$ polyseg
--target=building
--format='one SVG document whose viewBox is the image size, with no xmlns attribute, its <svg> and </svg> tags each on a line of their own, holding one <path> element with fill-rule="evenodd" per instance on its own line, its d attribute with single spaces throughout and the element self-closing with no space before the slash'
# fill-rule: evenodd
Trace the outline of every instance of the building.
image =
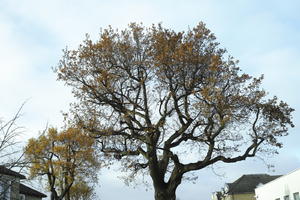
<svg viewBox="0 0 300 200">
<path fill-rule="evenodd" d="M 299 169 L 272 181 L 266 184 L 262 185 L 255 189 L 256 196 L 257 200 L 300 200 L 300 169 Z"/>
<path fill-rule="evenodd" d="M 259 186 L 260 185 L 265 184 L 281 176 L 273 176 L 266 174 L 251 174 L 249 175 L 244 175 L 242 176 L 234 182 L 225 184 L 225 186 L 222 191 L 217 192 L 213 194 L 212 200 L 255 200 L 255 188 Z M 268 199 L 263 199 L 266 200 L 270 200 Z"/>
<path fill-rule="evenodd" d="M 27 186 L 19 182 L 22 180 L 25 180 L 26 178 L 25 176 L 19 173 L 9 169 L 1 165 L 0 166 L 0 199 L 3 200 L 43 200 L 41 199 L 47 197 L 46 195 Z"/>
</svg>

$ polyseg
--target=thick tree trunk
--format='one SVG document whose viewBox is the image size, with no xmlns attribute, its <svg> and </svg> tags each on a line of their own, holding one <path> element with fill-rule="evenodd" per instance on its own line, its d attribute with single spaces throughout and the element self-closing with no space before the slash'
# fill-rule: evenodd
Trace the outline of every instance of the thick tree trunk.
<svg viewBox="0 0 300 200">
<path fill-rule="evenodd" d="M 179 182 L 168 182 L 170 183 L 156 184 L 154 182 L 154 190 L 155 194 L 154 199 L 157 200 L 176 200 L 176 190 L 179 185 Z"/>
<path fill-rule="evenodd" d="M 176 200 L 176 190 L 179 185 L 180 185 L 182 178 L 183 173 L 181 173 L 180 169 L 177 167 L 174 168 L 172 173 L 167 183 L 164 179 L 164 174 L 160 171 L 153 167 L 154 168 L 150 168 L 150 173 L 153 183 L 155 194 L 155 200 Z"/>
<path fill-rule="evenodd" d="M 158 182 L 153 181 L 154 188 L 155 192 L 155 200 L 176 200 L 176 192 L 177 188 L 180 184 L 182 179 L 182 174 L 180 173 L 176 170 L 174 170 L 168 182 L 166 183 L 160 178 L 162 177 L 158 177 L 154 180 L 161 180 Z M 153 180 L 153 177 L 152 178 Z"/>
<path fill-rule="evenodd" d="M 155 200 L 176 200 L 176 195 L 175 190 L 171 190 L 165 189 L 166 190 L 160 189 L 155 188 Z"/>
<path fill-rule="evenodd" d="M 180 185 L 182 178 L 183 174 L 180 166 L 179 165 L 174 167 L 168 181 L 166 182 L 165 178 L 169 160 L 168 158 L 165 165 L 162 160 L 158 162 L 156 151 L 157 150 L 152 148 L 149 144 L 148 149 L 150 153 L 149 165 L 150 175 L 152 179 L 155 193 L 154 198 L 156 200 L 176 200 L 176 190 L 179 185 Z"/>
</svg>

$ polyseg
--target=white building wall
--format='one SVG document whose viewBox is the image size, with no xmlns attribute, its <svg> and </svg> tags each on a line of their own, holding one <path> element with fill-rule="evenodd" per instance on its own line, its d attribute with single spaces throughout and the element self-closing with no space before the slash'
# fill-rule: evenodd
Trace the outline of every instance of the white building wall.
<svg viewBox="0 0 300 200">
<path fill-rule="evenodd" d="M 289 200 L 294 200 L 294 193 L 299 193 L 300 195 L 300 169 L 297 170 L 292 172 L 288 174 L 278 178 L 270 182 L 255 189 L 255 192 L 257 200 L 275 200 L 279 199 L 281 200 L 285 200 L 284 198 L 285 196 L 289 196 Z"/>
</svg>

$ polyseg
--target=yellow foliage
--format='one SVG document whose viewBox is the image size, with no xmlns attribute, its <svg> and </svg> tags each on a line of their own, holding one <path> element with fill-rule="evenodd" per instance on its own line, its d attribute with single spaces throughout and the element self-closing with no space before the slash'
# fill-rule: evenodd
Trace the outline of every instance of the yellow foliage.
<svg viewBox="0 0 300 200">
<path fill-rule="evenodd" d="M 30 162 L 30 177 L 33 178 L 42 175 L 50 174 L 52 176 L 57 180 L 56 185 L 65 184 L 66 179 L 69 184 L 73 182 L 78 178 L 83 176 L 84 177 L 95 176 L 95 171 L 99 168 L 100 164 L 97 158 L 94 146 L 95 144 L 95 139 L 91 138 L 82 130 L 75 128 L 69 128 L 60 132 L 59 132 L 54 128 L 49 128 L 46 134 L 39 136 L 37 139 L 33 138 L 29 139 L 24 151 L 26 159 Z"/>
</svg>

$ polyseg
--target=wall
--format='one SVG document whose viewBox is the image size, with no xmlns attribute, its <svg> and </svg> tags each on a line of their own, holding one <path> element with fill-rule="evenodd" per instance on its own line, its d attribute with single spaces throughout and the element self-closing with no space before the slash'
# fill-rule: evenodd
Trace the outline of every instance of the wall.
<svg viewBox="0 0 300 200">
<path fill-rule="evenodd" d="M 24 200 L 41 200 L 41 198 L 30 196 L 26 196 L 26 199 Z"/>
<path fill-rule="evenodd" d="M 227 200 L 255 200 L 255 194 L 253 193 L 248 193 L 244 194 L 239 194 L 229 195 L 224 199 Z"/>
<path fill-rule="evenodd" d="M 238 194 L 230 195 L 226 196 L 224 200 L 255 200 L 255 194 L 253 193 L 247 193 L 243 194 Z M 215 194 L 212 196 L 212 200 L 217 200 L 217 198 Z"/>
<path fill-rule="evenodd" d="M 300 176 L 300 169 L 297 170 L 286 175 L 276 179 L 264 185 L 257 188 L 256 188 L 255 192 L 256 194 L 257 200 L 275 200 L 279 198 L 282 200 L 284 199 L 284 196 L 289 195 L 290 199 L 291 200 L 293 200 L 293 193 L 298 192 L 300 193 L 300 182 L 299 184 Z"/>
<path fill-rule="evenodd" d="M 19 195 L 19 185 L 20 179 L 15 177 L 1 174 L 0 177 L 0 178 L 3 183 L 0 184 L 6 183 L 5 184 L 9 183 L 10 185 L 10 200 L 18 200 L 20 198 Z"/>
<path fill-rule="evenodd" d="M 11 200 L 15 200 L 18 199 L 16 200 L 20 199 L 19 194 L 19 186 L 20 180 L 16 178 L 14 178 L 12 182 L 11 193 Z"/>
</svg>

